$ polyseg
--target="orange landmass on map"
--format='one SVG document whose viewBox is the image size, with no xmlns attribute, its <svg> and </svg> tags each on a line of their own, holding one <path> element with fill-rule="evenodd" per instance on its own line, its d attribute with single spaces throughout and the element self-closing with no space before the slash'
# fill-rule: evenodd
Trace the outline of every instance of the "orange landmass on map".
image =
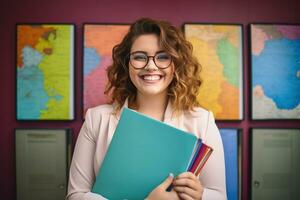
<svg viewBox="0 0 300 200">
<path fill-rule="evenodd" d="M 84 31 L 85 37 L 84 46 L 90 48 L 95 48 L 98 52 L 99 55 L 104 56 L 111 56 L 113 47 L 117 44 L 120 43 L 126 33 L 128 32 L 129 26 L 125 25 L 118 25 L 120 26 L 112 25 L 113 26 L 107 25 L 100 26 L 98 25 L 87 25 L 85 28 L 85 33 Z"/>
<path fill-rule="evenodd" d="M 26 46 L 31 46 L 33 49 L 36 46 L 41 38 L 47 40 L 48 40 L 49 34 L 55 32 L 55 29 L 50 27 L 45 27 L 38 25 L 31 26 L 29 25 L 20 25 L 18 26 L 17 35 L 17 66 L 21 68 L 23 66 L 22 55 L 22 49 Z M 51 53 L 51 49 L 46 49 L 43 53 L 47 54 Z"/>
<path fill-rule="evenodd" d="M 226 82 L 222 82 L 221 86 L 222 90 L 219 96 L 218 100 L 223 109 L 222 110 L 219 114 L 218 112 L 217 115 L 218 119 L 222 120 L 223 119 L 238 119 L 239 117 L 239 107 L 238 105 L 234 105 L 235 103 L 239 103 L 239 92 L 237 88 L 231 85 Z M 230 102 L 229 100 L 230 98 Z"/>
</svg>

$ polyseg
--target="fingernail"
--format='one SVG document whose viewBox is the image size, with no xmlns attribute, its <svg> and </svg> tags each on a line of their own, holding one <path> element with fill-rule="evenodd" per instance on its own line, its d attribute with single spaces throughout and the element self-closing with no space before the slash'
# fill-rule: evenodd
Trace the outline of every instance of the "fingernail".
<svg viewBox="0 0 300 200">
<path fill-rule="evenodd" d="M 173 173 L 169 173 L 169 175 L 170 177 L 174 178 L 174 174 Z"/>
</svg>

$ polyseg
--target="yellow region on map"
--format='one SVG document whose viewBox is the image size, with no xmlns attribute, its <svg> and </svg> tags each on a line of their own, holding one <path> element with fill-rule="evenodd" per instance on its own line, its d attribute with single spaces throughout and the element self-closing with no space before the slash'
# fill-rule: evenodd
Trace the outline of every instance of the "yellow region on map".
<svg viewBox="0 0 300 200">
<path fill-rule="evenodd" d="M 73 31 L 69 26 L 61 26 L 63 25 L 55 26 L 51 25 L 56 31 L 49 35 L 47 41 L 42 37 L 36 47 L 41 52 L 45 53 L 44 59 L 42 61 L 39 66 L 45 77 L 44 84 L 44 88 L 50 98 L 47 104 L 47 109 L 41 111 L 41 119 L 69 119 L 70 105 L 70 77 L 72 73 L 71 70 L 71 54 L 73 50 L 71 49 L 72 41 L 71 42 Z"/>
<path fill-rule="evenodd" d="M 202 84 L 199 90 L 198 100 L 203 107 L 214 112 L 215 118 L 220 120 L 224 119 L 228 120 L 235 119 L 240 119 L 240 92 L 239 77 L 232 77 L 230 76 L 240 75 L 242 61 L 236 59 L 241 59 L 241 55 L 237 55 L 237 50 L 241 48 L 241 41 L 239 29 L 236 27 L 217 25 L 185 25 L 185 37 L 192 43 L 194 56 L 197 58 L 202 67 L 202 70 L 200 75 L 202 80 Z M 230 49 L 230 53 L 226 51 Z"/>
</svg>

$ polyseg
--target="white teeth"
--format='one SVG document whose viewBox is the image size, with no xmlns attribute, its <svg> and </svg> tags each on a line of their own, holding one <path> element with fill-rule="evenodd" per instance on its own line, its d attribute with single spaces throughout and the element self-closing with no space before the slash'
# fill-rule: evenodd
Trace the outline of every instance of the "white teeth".
<svg viewBox="0 0 300 200">
<path fill-rule="evenodd" d="M 143 76 L 143 79 L 146 80 L 154 81 L 155 80 L 159 80 L 160 78 L 160 76 L 158 75 L 147 75 Z"/>
</svg>

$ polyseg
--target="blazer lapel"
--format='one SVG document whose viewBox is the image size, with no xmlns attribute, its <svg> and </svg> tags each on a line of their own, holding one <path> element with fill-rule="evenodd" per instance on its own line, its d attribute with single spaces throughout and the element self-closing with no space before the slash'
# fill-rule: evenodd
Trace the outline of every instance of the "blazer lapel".
<svg viewBox="0 0 300 200">
<path fill-rule="evenodd" d="M 109 123 L 108 135 L 107 140 L 107 147 L 109 146 L 111 141 L 117 125 L 119 121 L 120 115 L 122 112 L 125 106 L 127 109 L 128 105 L 128 99 L 126 99 L 124 103 L 124 104 L 119 112 L 115 114 L 111 114 L 110 116 Z"/>
<path fill-rule="evenodd" d="M 170 101 L 168 101 L 168 103 L 167 107 L 165 111 L 164 118 L 163 122 L 170 125 L 178 128 L 182 127 L 182 122 L 181 117 L 182 119 L 182 113 L 178 114 L 180 115 L 175 115 L 173 111 L 174 111 L 172 105 Z"/>
</svg>

